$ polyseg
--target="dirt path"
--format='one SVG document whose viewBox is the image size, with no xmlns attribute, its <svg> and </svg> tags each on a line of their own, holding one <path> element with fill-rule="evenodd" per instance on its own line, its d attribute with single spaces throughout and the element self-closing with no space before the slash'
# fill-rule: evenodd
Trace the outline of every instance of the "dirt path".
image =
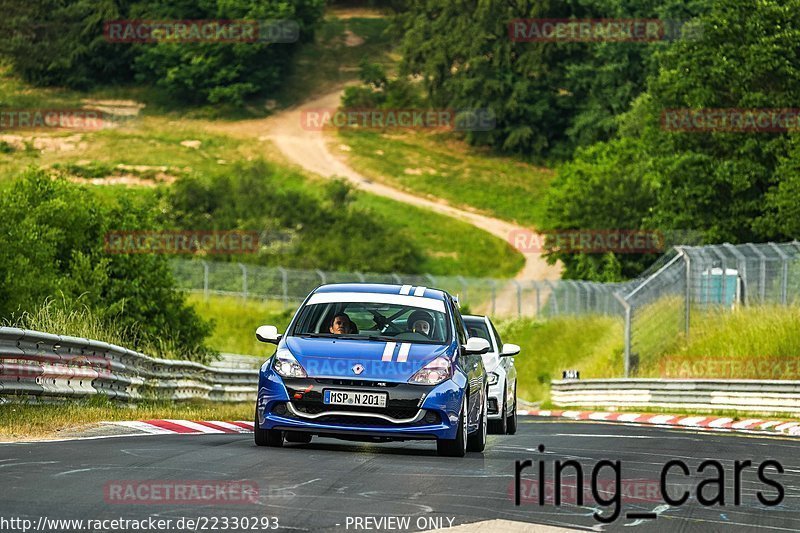
<svg viewBox="0 0 800 533">
<path fill-rule="evenodd" d="M 515 229 L 531 230 L 506 221 L 455 207 L 443 201 L 435 201 L 417 196 L 384 184 L 374 182 L 360 174 L 330 152 L 327 146 L 325 133 L 302 128 L 301 113 L 305 110 L 336 109 L 339 105 L 341 90 L 337 90 L 263 120 L 244 121 L 235 125 L 238 135 L 247 134 L 270 140 L 288 159 L 306 170 L 327 178 L 339 177 L 347 180 L 358 189 L 420 207 L 461 220 L 478 227 L 506 241 Z M 560 265 L 550 265 L 537 253 L 524 253 L 525 265 L 513 279 L 521 282 L 532 280 L 559 280 L 561 270 Z M 512 282 L 499 289 L 495 310 L 497 314 L 511 315 L 517 312 L 517 288 Z"/>
</svg>

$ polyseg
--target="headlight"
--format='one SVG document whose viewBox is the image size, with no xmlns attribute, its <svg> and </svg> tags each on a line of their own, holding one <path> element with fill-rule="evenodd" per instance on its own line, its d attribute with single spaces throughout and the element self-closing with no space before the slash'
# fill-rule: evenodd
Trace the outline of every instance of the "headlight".
<svg viewBox="0 0 800 533">
<path fill-rule="evenodd" d="M 409 380 L 410 384 L 431 385 L 436 385 L 450 378 L 452 374 L 452 366 L 450 360 L 445 357 L 438 357 L 427 364 L 413 375 Z"/>
<path fill-rule="evenodd" d="M 284 377 L 297 378 L 306 378 L 307 374 L 303 367 L 299 363 L 290 351 L 286 349 L 280 349 L 275 353 L 273 367 L 278 374 Z"/>
<path fill-rule="evenodd" d="M 494 385 L 498 383 L 499 379 L 499 375 L 491 371 L 488 375 L 488 381 L 489 385 Z"/>
</svg>

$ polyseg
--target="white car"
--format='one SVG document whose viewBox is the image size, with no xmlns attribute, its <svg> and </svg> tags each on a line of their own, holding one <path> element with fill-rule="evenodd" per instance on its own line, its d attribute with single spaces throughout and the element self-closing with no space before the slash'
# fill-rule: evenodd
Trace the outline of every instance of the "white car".
<svg viewBox="0 0 800 533">
<path fill-rule="evenodd" d="M 462 315 L 470 337 L 477 337 L 487 340 L 491 347 L 490 351 L 482 355 L 483 361 L 489 380 L 488 411 L 489 431 L 493 433 L 506 434 L 515 434 L 517 429 L 517 373 L 514 363 L 514 356 L 521 352 L 518 345 L 509 343 L 503 344 L 494 326 L 488 317 L 475 315 Z"/>
</svg>

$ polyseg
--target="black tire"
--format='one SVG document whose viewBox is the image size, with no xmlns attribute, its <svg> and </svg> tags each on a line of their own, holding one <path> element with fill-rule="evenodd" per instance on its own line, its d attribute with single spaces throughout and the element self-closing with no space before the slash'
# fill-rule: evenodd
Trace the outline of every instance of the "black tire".
<svg viewBox="0 0 800 533">
<path fill-rule="evenodd" d="M 467 421 L 466 410 L 468 399 L 466 392 L 459 416 L 458 428 L 455 439 L 437 439 L 437 451 L 440 456 L 459 457 L 465 457 L 467 449 Z"/>
<path fill-rule="evenodd" d="M 507 395 L 505 389 L 503 392 L 503 400 L 502 407 L 500 411 L 500 420 L 488 420 L 489 425 L 488 428 L 490 433 L 495 434 L 499 434 L 504 435 L 507 431 L 507 419 L 506 414 L 507 410 L 506 397 Z"/>
<path fill-rule="evenodd" d="M 295 432 L 291 431 L 287 431 L 285 435 L 285 439 L 287 443 L 307 444 L 312 441 L 312 435 L 308 433 Z"/>
<path fill-rule="evenodd" d="M 469 435 L 467 441 L 467 450 L 471 452 L 482 452 L 484 451 L 487 439 L 488 421 L 488 392 L 486 392 L 481 407 L 481 412 L 479 418 L 479 425 L 475 432 Z"/>
<path fill-rule="evenodd" d="M 516 433 L 518 425 L 517 416 L 517 405 L 516 386 L 515 384 L 514 393 L 514 399 L 513 408 L 511 414 L 507 416 L 506 423 L 506 434 L 513 435 Z"/>
<path fill-rule="evenodd" d="M 257 413 L 254 420 L 254 438 L 256 446 L 283 447 L 284 439 L 283 431 L 277 430 L 264 429 L 260 428 Z"/>
</svg>

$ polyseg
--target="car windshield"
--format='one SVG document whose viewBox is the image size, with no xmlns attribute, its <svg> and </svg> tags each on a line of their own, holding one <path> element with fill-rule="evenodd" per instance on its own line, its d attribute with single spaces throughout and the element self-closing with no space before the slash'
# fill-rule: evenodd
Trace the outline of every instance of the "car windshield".
<svg viewBox="0 0 800 533">
<path fill-rule="evenodd" d="M 485 321 L 481 319 L 476 320 L 465 319 L 465 324 L 467 328 L 469 337 L 475 337 L 483 339 L 488 340 L 491 346 L 492 340 L 490 336 L 488 328 Z"/>
<path fill-rule="evenodd" d="M 310 303 L 304 306 L 290 334 L 297 336 L 342 338 L 371 341 L 391 341 L 415 343 L 445 344 L 450 336 L 450 326 L 443 305 L 421 307 L 402 303 L 386 303 L 366 301 Z M 437 304 L 442 302 L 431 300 Z"/>
</svg>

